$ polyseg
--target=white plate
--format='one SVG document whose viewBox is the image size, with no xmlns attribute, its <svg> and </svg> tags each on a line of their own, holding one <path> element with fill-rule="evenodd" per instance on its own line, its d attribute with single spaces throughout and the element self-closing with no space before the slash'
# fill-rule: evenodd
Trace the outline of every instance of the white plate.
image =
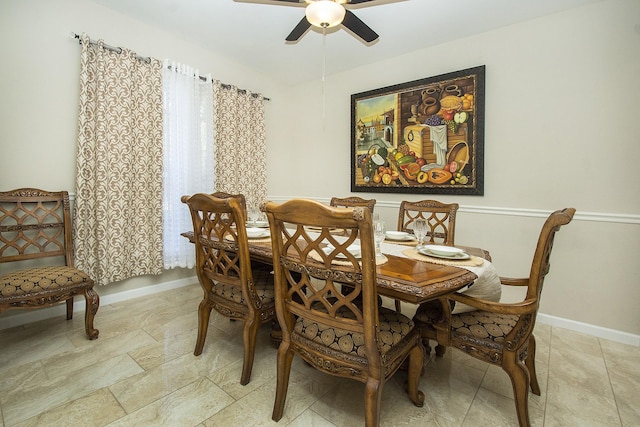
<svg viewBox="0 0 640 427">
<path fill-rule="evenodd" d="M 386 239 L 390 240 L 403 241 L 414 240 L 415 236 L 412 234 L 406 232 L 392 231 L 387 231 L 385 234 Z"/>
<path fill-rule="evenodd" d="M 450 246 L 438 245 L 426 245 L 422 248 L 426 249 L 432 253 L 437 254 L 443 256 L 448 256 L 450 257 L 455 255 L 464 254 L 464 250 L 454 247 Z"/>
<path fill-rule="evenodd" d="M 247 229 L 247 233 L 248 239 L 255 239 L 264 238 L 270 236 L 270 232 L 271 231 L 260 228 L 260 232 L 258 233 L 253 233 L 249 234 L 249 229 Z"/>
<path fill-rule="evenodd" d="M 247 221 L 246 225 L 249 227 L 265 228 L 269 227 L 269 225 L 268 221 Z"/>
<path fill-rule="evenodd" d="M 428 256 L 442 259 L 457 260 L 465 260 L 470 259 L 470 255 L 464 252 L 451 255 L 444 255 L 435 253 L 431 251 L 426 248 L 422 248 L 417 251 L 421 254 Z"/>
<path fill-rule="evenodd" d="M 356 258 L 361 258 L 361 248 L 358 244 L 353 244 L 348 247 L 347 246 L 347 251 L 351 254 Z M 328 255 L 336 248 L 331 245 L 326 246 L 322 249 L 325 254 Z M 336 258 L 347 258 L 345 254 L 341 253 L 340 253 L 336 255 Z"/>
</svg>

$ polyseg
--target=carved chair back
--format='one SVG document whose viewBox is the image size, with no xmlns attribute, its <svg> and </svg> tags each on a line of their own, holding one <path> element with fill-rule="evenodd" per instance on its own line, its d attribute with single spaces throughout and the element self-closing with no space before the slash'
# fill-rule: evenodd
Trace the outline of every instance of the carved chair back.
<svg viewBox="0 0 640 427">
<path fill-rule="evenodd" d="M 455 226 L 456 214 L 459 207 L 457 203 L 448 204 L 433 200 L 425 200 L 417 202 L 402 201 L 399 209 L 398 222 L 397 227 L 398 231 L 412 231 L 412 224 L 416 219 L 421 218 L 426 220 L 429 228 L 427 234 L 430 243 L 441 243 L 447 245 L 454 245 L 455 235 Z"/>
<path fill-rule="evenodd" d="M 365 199 L 355 196 L 343 198 L 333 197 L 330 201 L 330 206 L 335 207 L 346 207 L 350 208 L 355 207 L 365 207 L 369 209 L 372 214 L 374 210 L 376 202 L 376 199 Z"/>
</svg>

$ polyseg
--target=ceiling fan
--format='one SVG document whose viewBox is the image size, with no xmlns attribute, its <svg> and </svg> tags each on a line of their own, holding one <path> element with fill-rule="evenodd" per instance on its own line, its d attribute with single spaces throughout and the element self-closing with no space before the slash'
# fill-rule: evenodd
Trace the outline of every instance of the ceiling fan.
<svg viewBox="0 0 640 427">
<path fill-rule="evenodd" d="M 377 0 L 271 0 L 269 4 L 280 3 L 284 5 L 299 6 L 305 6 L 305 15 L 286 38 L 287 42 L 295 42 L 299 40 L 312 25 L 321 28 L 330 28 L 341 24 L 366 43 L 371 43 L 375 41 L 379 38 L 378 34 L 361 20 L 352 12 L 345 8 L 351 5 L 360 4 L 372 2 Z"/>
</svg>

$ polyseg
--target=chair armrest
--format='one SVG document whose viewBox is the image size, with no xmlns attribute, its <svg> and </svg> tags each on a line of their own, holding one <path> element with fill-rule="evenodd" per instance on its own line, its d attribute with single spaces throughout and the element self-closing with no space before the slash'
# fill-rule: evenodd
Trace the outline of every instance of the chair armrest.
<svg viewBox="0 0 640 427">
<path fill-rule="evenodd" d="M 514 286 L 528 286 L 529 284 L 529 279 L 527 278 L 516 278 L 500 277 L 501 284 L 505 285 Z"/>
<path fill-rule="evenodd" d="M 446 297 L 452 300 L 457 301 L 480 310 L 490 311 L 489 312 L 500 314 L 521 315 L 536 312 L 538 305 L 536 299 L 526 299 L 520 302 L 513 303 L 495 302 L 472 297 L 460 293 L 456 293 Z"/>
</svg>

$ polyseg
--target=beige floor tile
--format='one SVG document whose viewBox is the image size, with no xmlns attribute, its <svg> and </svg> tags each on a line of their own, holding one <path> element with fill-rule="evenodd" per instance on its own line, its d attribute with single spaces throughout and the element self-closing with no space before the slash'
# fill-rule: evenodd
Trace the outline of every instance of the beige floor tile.
<svg viewBox="0 0 640 427">
<path fill-rule="evenodd" d="M 329 388 L 326 384 L 319 384 L 292 370 L 286 402 L 282 419 L 277 423 L 271 420 L 275 398 L 276 382 L 269 382 L 258 388 L 216 414 L 204 423 L 206 427 L 225 426 L 285 426 L 309 408 L 312 403 L 328 392 Z"/>
<path fill-rule="evenodd" d="M 358 381 L 351 379 L 337 379 L 336 385 L 327 393 L 319 397 L 317 401 L 311 406 L 311 409 L 330 421 L 340 427 L 359 425 L 363 423 L 365 410 L 364 403 L 364 391 L 365 385 Z M 382 403 L 380 416 L 383 420 L 387 413 L 392 410 L 399 401 L 405 401 L 415 408 L 402 388 L 402 384 L 406 379 L 406 375 L 403 371 L 396 373 L 398 377 L 396 382 L 393 378 L 386 383 L 383 388 Z M 425 408 L 416 408 L 418 411 Z"/>
<path fill-rule="evenodd" d="M 151 343 L 129 351 L 129 354 L 143 369 L 148 370 L 187 354 L 193 353 L 197 335 L 197 328 L 184 331 L 176 335 Z"/>
<path fill-rule="evenodd" d="M 24 329 L 20 327 L 14 328 L 8 333 L 4 334 L 0 342 L 0 374 L 19 366 L 29 364 L 39 360 L 44 357 L 63 353 L 75 349 L 74 345 L 66 336 L 66 332 L 60 332 L 54 335 L 45 323 L 41 328 L 32 328 Z M 83 333 L 82 338 L 87 338 Z"/>
<path fill-rule="evenodd" d="M 201 378 L 160 399 L 156 400 L 134 412 L 108 425 L 111 426 L 130 426 L 141 427 L 148 426 L 152 427 L 163 426 L 179 427 L 183 426 L 190 427 L 195 425 L 210 417 L 232 403 L 233 399 L 222 390 L 206 378 Z"/>
<path fill-rule="evenodd" d="M 497 366 L 490 365 L 482 382 L 481 387 L 495 393 L 508 398 L 514 399 L 513 389 L 511 381 L 508 375 L 503 369 Z M 529 387 L 529 408 L 536 407 L 542 410 L 544 409 L 547 383 L 548 371 L 547 367 L 541 364 L 537 364 L 536 369 L 538 380 L 541 391 L 541 396 L 534 395 Z"/>
<path fill-rule="evenodd" d="M 468 364 L 458 363 L 458 359 L 451 356 L 461 352 L 450 348 L 451 353 L 442 358 L 435 358 L 427 364 L 420 387 L 425 394 L 425 409 L 429 412 L 458 423 L 462 423 L 466 412 L 470 406 L 483 379 L 486 366 L 479 365 L 484 369 L 477 369 L 475 364 Z"/>
<path fill-rule="evenodd" d="M 515 403 L 513 398 L 508 398 L 485 389 L 480 388 L 461 425 L 464 427 L 493 427 L 502 426 L 509 427 L 518 425 Z M 543 426 L 544 411 L 534 407 L 530 404 L 529 409 L 529 417 L 532 426 Z"/>
<path fill-rule="evenodd" d="M 600 340 L 602 349 L 605 356 L 605 361 L 611 382 L 615 398 L 619 411 L 623 426 L 636 426 L 640 425 L 640 367 L 640 347 L 634 347 L 605 340 Z"/>
<path fill-rule="evenodd" d="M 37 361 L 36 362 L 9 368 L 0 371 L 0 396 L 3 396 L 7 392 L 13 390 L 17 390 L 21 388 L 32 388 L 37 387 L 37 385 L 48 380 L 47 376 L 41 362 Z M 3 401 L 2 397 L 0 397 L 0 401 Z"/>
<path fill-rule="evenodd" d="M 4 420 L 7 425 L 13 425 L 67 402 L 83 397 L 101 388 L 106 387 L 116 382 L 140 372 L 141 368 L 127 355 L 121 355 L 78 370 L 69 372 L 67 377 L 60 376 L 28 387 L 21 387 L 3 394 L 1 398 Z"/>
<path fill-rule="evenodd" d="M 210 375 L 217 370 L 225 368 L 242 356 L 242 347 L 238 348 L 223 340 L 217 340 L 215 352 L 212 348 L 197 357 L 190 353 L 143 372 L 112 385 L 110 389 L 128 414 L 135 411 L 199 379 Z"/>
<path fill-rule="evenodd" d="M 242 356 L 223 369 L 216 370 L 210 374 L 209 378 L 218 385 L 230 395 L 236 399 L 240 399 L 265 384 L 269 383 L 276 384 L 277 350 L 271 346 L 269 333 L 271 328 L 265 324 L 259 331 L 256 342 L 256 349 L 250 382 L 243 387 L 240 383 L 243 361 Z"/>
<path fill-rule="evenodd" d="M 101 338 L 91 341 L 91 344 L 47 358 L 42 360 L 42 364 L 47 374 L 50 378 L 54 378 L 58 376 L 67 376 L 69 371 L 80 369 L 93 364 L 131 351 L 148 344 L 156 343 L 155 340 L 142 330 L 135 330 L 124 333 L 117 337 L 105 338 Z"/>
<path fill-rule="evenodd" d="M 313 411 L 309 409 L 300 414 L 296 419 L 294 419 L 291 423 L 287 424 L 287 427 L 336 427 L 335 425 Z"/>
<path fill-rule="evenodd" d="M 52 425 L 115 425 L 264 426 L 342 426 L 363 425 L 363 384 L 325 374 L 294 357 L 288 396 L 283 418 L 278 424 L 271 420 L 275 396 L 277 351 L 270 344 L 270 325 L 263 325 L 258 335 L 252 381 L 244 387 L 239 384 L 243 355 L 242 325 L 213 312 L 203 354 L 198 357 L 193 356 L 197 330 L 197 307 L 203 294 L 198 283 L 152 296 L 101 306 L 95 321 L 101 337 L 95 341 L 86 340 L 81 312 L 68 322 L 63 315 L 49 320 L 0 331 L 0 427 Z M 542 396 L 529 395 L 531 421 L 534 426 L 640 426 L 637 398 L 640 379 L 640 348 L 612 342 L 560 328 L 537 323 L 535 331 L 537 342 L 536 361 Z M 384 386 L 381 426 L 511 426 L 516 423 L 515 406 L 509 379 L 501 369 L 475 359 L 455 349 L 448 349 L 444 358 L 429 357 L 420 386 L 425 395 L 424 407 L 418 408 L 411 403 L 402 386 L 407 373 L 399 372 Z M 403 303 L 403 313 L 410 315 L 415 306 Z M 384 301 L 392 308 L 393 300 Z"/>
<path fill-rule="evenodd" d="M 110 392 L 105 387 L 84 397 L 69 402 L 47 411 L 41 413 L 36 416 L 16 425 L 16 427 L 43 427 L 60 426 L 71 427 L 102 426 L 107 424 L 125 415 L 127 415 Z"/>
</svg>

